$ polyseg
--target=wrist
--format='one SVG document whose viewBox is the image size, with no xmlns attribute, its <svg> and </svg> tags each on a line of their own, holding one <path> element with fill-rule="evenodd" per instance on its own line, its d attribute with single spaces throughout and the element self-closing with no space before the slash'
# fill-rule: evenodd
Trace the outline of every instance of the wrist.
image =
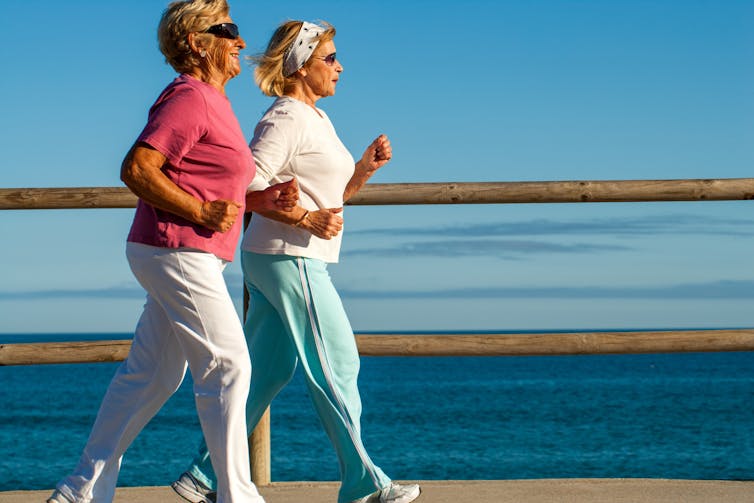
<svg viewBox="0 0 754 503">
<path fill-rule="evenodd" d="M 305 210 L 302 216 L 292 224 L 295 227 L 299 227 L 304 223 L 307 218 L 309 214 L 309 210 Z"/>
<path fill-rule="evenodd" d="M 198 207 L 195 209 L 193 221 L 198 224 L 203 225 L 205 221 L 205 202 L 198 201 Z"/>
</svg>

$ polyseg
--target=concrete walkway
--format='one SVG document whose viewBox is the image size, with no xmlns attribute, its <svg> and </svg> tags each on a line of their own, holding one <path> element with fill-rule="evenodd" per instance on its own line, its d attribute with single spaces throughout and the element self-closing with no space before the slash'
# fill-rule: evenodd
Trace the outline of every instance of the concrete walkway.
<svg viewBox="0 0 754 503">
<path fill-rule="evenodd" d="M 544 479 L 536 480 L 480 481 L 436 481 L 422 482 L 423 493 L 416 503 L 754 503 L 754 482 L 666 480 L 662 479 Z M 336 503 L 338 483 L 300 483 L 277 483 L 260 489 L 268 503 Z M 140 488 L 122 488 L 117 491 L 115 503 L 186 503 L 168 487 L 144 487 Z M 0 493 L 0 503 L 17 503 L 44 502 L 52 491 L 16 491 Z"/>
</svg>

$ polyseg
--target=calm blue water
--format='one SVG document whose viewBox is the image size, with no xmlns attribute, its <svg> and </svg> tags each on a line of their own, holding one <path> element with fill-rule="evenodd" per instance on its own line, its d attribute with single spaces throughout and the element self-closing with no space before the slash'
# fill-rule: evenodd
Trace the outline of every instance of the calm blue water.
<svg viewBox="0 0 754 503">
<path fill-rule="evenodd" d="M 363 425 L 365 443 L 373 459 L 395 479 L 507 479 L 565 477 L 645 477 L 711 479 L 754 479 L 754 353 L 720 353 L 710 354 L 549 357 L 419 358 L 363 358 L 360 382 L 364 404 Z M 76 464 L 104 391 L 118 364 L 89 364 L 18 367 L 0 367 L 0 490 L 49 489 Z M 182 472 L 194 451 L 200 434 L 189 379 L 142 433 L 124 457 L 120 486 L 166 485 Z M 272 456 L 274 480 L 338 480 L 337 461 L 313 411 L 300 376 L 272 403 Z M 87 338 L 121 339 L 126 336 L 117 334 Z M 84 340 L 84 336 L 61 336 L 57 339 Z M 0 342 L 14 342 L 12 336 L 0 336 Z"/>
</svg>

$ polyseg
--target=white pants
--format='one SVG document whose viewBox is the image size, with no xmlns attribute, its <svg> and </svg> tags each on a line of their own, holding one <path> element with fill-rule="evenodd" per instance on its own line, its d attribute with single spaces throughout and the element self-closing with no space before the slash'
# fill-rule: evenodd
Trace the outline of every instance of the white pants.
<svg viewBox="0 0 754 503">
<path fill-rule="evenodd" d="M 212 254 L 190 249 L 171 249 L 128 243 L 127 256 L 134 275 L 147 292 L 147 301 L 137 326 L 129 355 L 119 368 L 105 395 L 86 446 L 74 472 L 58 484 L 58 488 L 66 497 L 78 503 L 105 503 L 113 500 L 122 455 L 136 436 L 178 388 L 183 379 L 187 365 L 192 374 L 197 412 L 218 478 L 217 503 L 264 503 L 250 477 L 245 407 L 250 382 L 251 368 L 243 330 L 222 276 L 225 263 Z"/>
</svg>

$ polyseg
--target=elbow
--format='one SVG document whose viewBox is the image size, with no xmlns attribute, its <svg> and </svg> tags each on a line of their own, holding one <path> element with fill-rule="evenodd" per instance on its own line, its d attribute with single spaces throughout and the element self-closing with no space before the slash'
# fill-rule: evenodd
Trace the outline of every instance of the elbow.
<svg viewBox="0 0 754 503">
<path fill-rule="evenodd" d="M 120 172 L 120 179 L 126 186 L 131 187 L 134 179 L 134 172 L 137 167 L 134 158 L 134 149 L 132 148 L 127 154 L 122 162 Z"/>
<path fill-rule="evenodd" d="M 120 180 L 127 186 L 128 186 L 132 176 L 131 171 L 129 165 L 128 167 L 125 161 L 124 162 L 121 166 L 120 175 Z"/>
<path fill-rule="evenodd" d="M 138 166 L 132 161 L 128 163 L 126 159 L 123 163 L 121 167 L 120 176 L 121 181 L 130 189 L 133 191 L 138 185 L 139 176 L 137 175 L 138 170 Z"/>
<path fill-rule="evenodd" d="M 139 195 L 140 189 L 149 183 L 150 173 L 149 164 L 145 162 L 143 156 L 139 153 L 137 148 L 132 148 L 128 153 L 121 164 L 120 177 L 121 181 L 135 193 Z"/>
</svg>

